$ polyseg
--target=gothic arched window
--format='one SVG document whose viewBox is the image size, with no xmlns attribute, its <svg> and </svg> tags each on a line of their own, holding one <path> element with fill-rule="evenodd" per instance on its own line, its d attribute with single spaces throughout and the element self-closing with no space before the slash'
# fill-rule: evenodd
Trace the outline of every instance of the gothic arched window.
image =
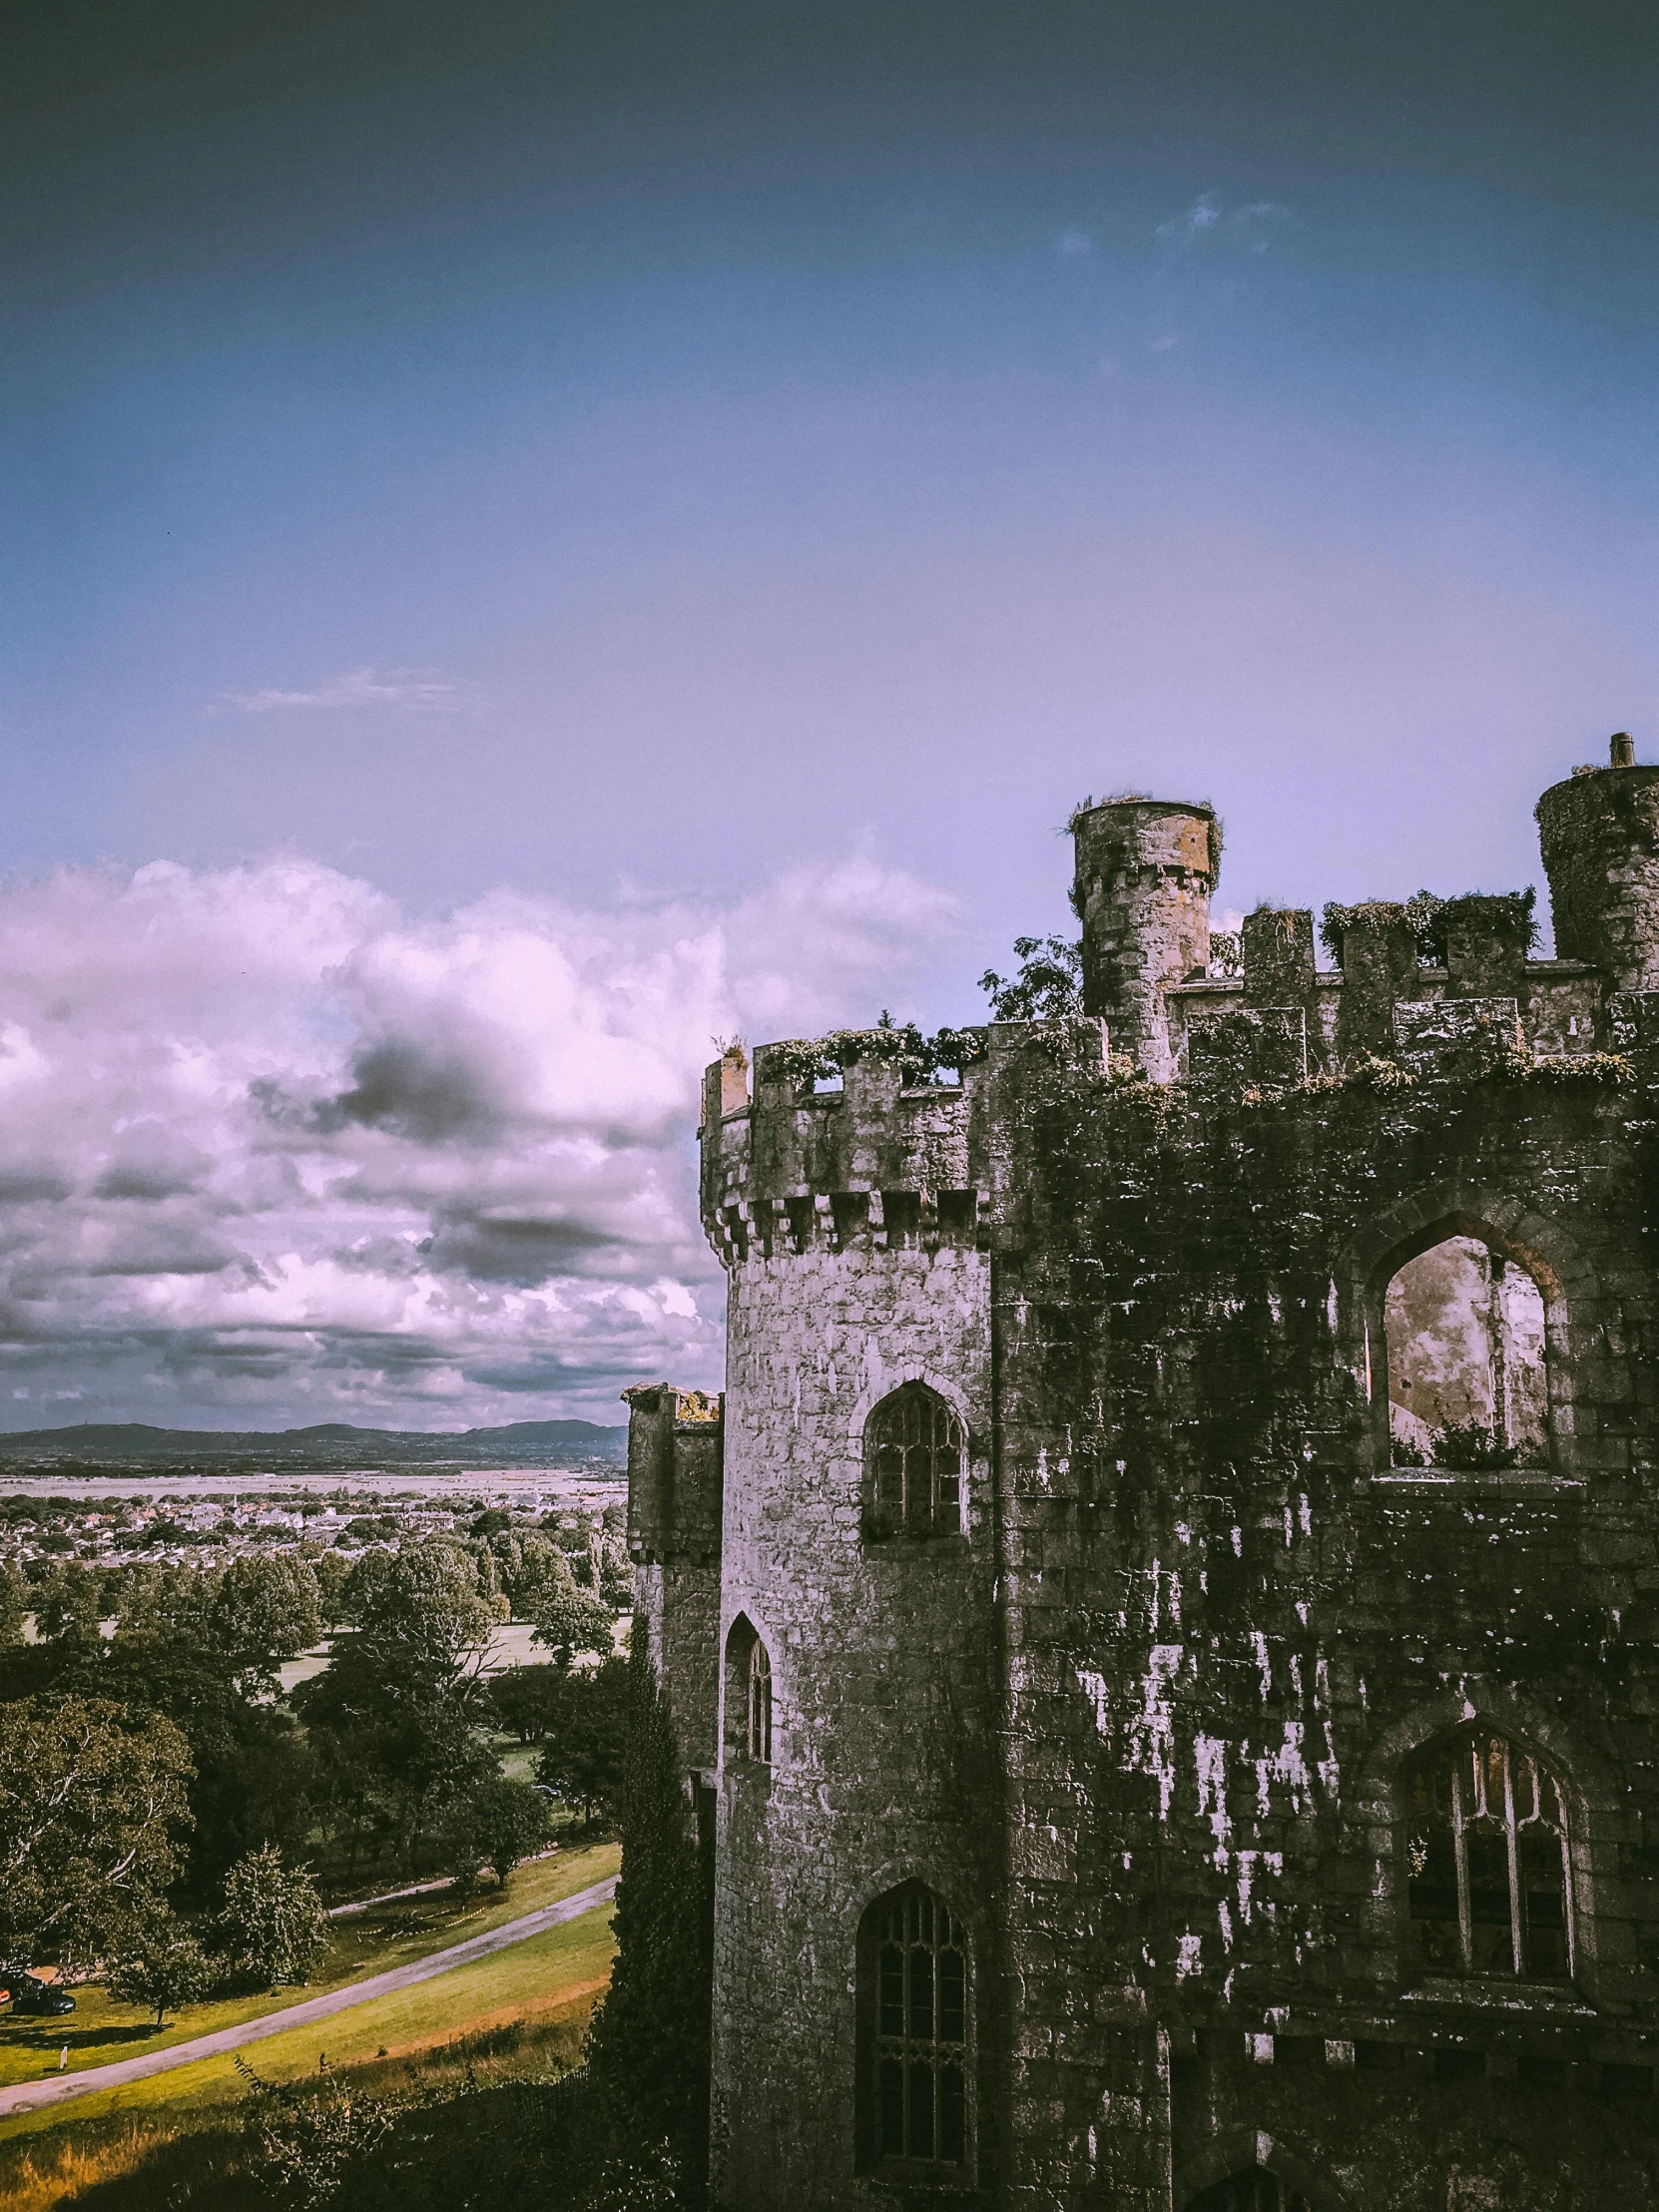
<svg viewBox="0 0 1659 2212">
<path fill-rule="evenodd" d="M 876 1902 L 865 1916 L 859 1943 L 859 2105 L 862 2164 L 938 2177 L 966 2167 L 969 2154 L 969 2066 L 971 1979 L 966 1936 L 960 1921 L 937 1895 L 920 1883 L 908 1883 Z"/>
<path fill-rule="evenodd" d="M 773 1690 L 770 1658 L 764 1642 L 746 1615 L 739 1615 L 729 1631 L 726 1650 L 725 1728 L 727 1757 L 770 1765 L 772 1754 Z"/>
<path fill-rule="evenodd" d="M 964 1444 L 961 1424 L 940 1395 L 918 1382 L 908 1382 L 887 1396 L 870 1412 L 865 1425 L 865 1518 L 867 1534 L 876 1539 L 895 1537 L 923 1538 L 961 1532 Z"/>
<path fill-rule="evenodd" d="M 1561 1785 L 1535 1755 L 1481 1724 L 1436 1743 L 1416 1761 L 1409 1775 L 1406 1832 L 1408 1909 L 1418 1967 L 1431 1973 L 1562 1980 L 1574 1972 L 1568 1826 Z"/>
</svg>

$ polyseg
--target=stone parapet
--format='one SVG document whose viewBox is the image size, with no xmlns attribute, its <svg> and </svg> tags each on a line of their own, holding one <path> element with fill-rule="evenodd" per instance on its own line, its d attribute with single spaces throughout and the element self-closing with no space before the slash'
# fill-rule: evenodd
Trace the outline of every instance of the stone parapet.
<svg viewBox="0 0 1659 2212">
<path fill-rule="evenodd" d="M 811 1092 L 775 1073 L 790 1047 L 762 1046 L 756 1053 L 754 1101 L 705 1121 L 702 1136 L 702 1215 L 712 1245 L 728 1264 L 758 1249 L 766 1255 L 821 1249 L 976 1246 L 980 1238 L 987 1180 L 980 1107 L 987 1062 L 969 1066 L 959 1083 L 906 1087 L 891 1063 L 859 1062 L 846 1069 L 840 1090 Z"/>
</svg>

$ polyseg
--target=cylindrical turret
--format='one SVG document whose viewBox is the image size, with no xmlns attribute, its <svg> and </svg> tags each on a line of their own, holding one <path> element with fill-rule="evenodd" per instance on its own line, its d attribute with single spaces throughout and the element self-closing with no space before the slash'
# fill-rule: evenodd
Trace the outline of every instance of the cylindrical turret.
<svg viewBox="0 0 1659 2212">
<path fill-rule="evenodd" d="M 1209 899 L 1220 867 L 1221 828 L 1209 805 L 1126 798 L 1077 813 L 1072 824 L 1076 852 L 1074 903 L 1082 925 L 1084 1000 L 1086 1011 L 1106 1018 L 1113 1050 L 1132 1054 L 1154 1080 L 1169 1081 L 1175 1072 L 1163 992 L 1170 986 L 1207 969 L 1210 951 Z"/>
<path fill-rule="evenodd" d="M 1536 810 L 1543 861 L 1549 881 L 1557 956 L 1588 961 L 1605 971 L 1616 990 L 1659 989 L 1659 767 L 1634 765 L 1632 741 L 1622 732 L 1610 740 L 1610 767 L 1581 769 L 1543 793 Z"/>
</svg>

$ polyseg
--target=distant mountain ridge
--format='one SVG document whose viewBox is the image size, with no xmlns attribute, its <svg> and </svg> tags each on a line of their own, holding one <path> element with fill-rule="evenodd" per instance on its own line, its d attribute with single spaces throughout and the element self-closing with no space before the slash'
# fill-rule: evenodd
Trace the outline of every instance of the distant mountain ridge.
<svg viewBox="0 0 1659 2212">
<path fill-rule="evenodd" d="M 368 1466 L 397 1464 L 556 1465 L 575 1457 L 625 1462 L 627 1430 L 576 1419 L 555 1419 L 440 1432 L 368 1428 L 333 1422 L 276 1431 L 211 1431 L 163 1428 L 141 1423 L 87 1423 L 0 1433 L 0 1462 L 146 1463 L 159 1461 L 258 1460 L 280 1466 Z"/>
</svg>

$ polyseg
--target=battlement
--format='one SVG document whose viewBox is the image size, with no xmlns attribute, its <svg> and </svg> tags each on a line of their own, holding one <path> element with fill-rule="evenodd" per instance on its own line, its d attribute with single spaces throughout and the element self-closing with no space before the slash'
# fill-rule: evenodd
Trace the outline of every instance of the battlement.
<svg viewBox="0 0 1659 2212">
<path fill-rule="evenodd" d="M 705 1079 L 702 1192 L 704 1226 L 724 1260 L 820 1249 L 974 1248 L 981 1239 L 987 1184 L 979 1105 L 989 1059 L 972 1062 L 956 1084 L 904 1085 L 901 1069 L 891 1061 L 861 1059 L 845 1068 L 839 1090 L 806 1091 L 787 1068 L 789 1046 L 761 1046 L 754 1059 L 754 1097 L 739 1104 L 732 1055 L 710 1066 Z"/>
<path fill-rule="evenodd" d="M 1328 906 L 1319 929 L 1312 910 L 1260 908 L 1245 917 L 1228 973 L 1214 973 L 1208 902 L 1220 864 L 1221 832 L 1209 806 L 1133 797 L 1079 812 L 1073 902 L 1082 920 L 1083 1015 L 1062 1023 L 1002 1022 L 972 1033 L 957 1083 L 909 1082 L 892 1032 L 852 1032 L 839 1088 L 813 1083 L 815 1048 L 795 1042 L 760 1047 L 752 1071 L 736 1046 L 706 1071 L 701 1204 L 709 1238 L 725 1263 L 818 1250 L 983 1249 L 988 1241 L 998 1115 L 1006 1111 L 1012 1057 L 1047 1041 L 1047 1060 L 1179 1090 L 1179 1107 L 1194 1117 L 1265 1098 L 1321 1098 L 1358 1080 L 1382 1089 L 1486 1078 L 1623 1081 L 1622 1055 L 1650 1051 L 1659 1026 L 1659 768 L 1638 767 L 1622 734 L 1607 768 L 1583 768 L 1544 794 L 1537 811 L 1561 957 L 1535 959 L 1531 892 Z M 1335 965 L 1319 964 L 1321 939 Z"/>
<path fill-rule="evenodd" d="M 1382 957 L 1358 961 L 1350 972 L 1309 969 L 1306 984 L 1295 997 L 1253 984 L 1247 949 L 1246 972 L 1242 977 L 1207 977 L 1172 987 L 1166 994 L 1171 1053 L 1177 1078 L 1208 1094 L 1224 1081 L 1222 1066 L 1236 1071 L 1239 1082 L 1280 1086 L 1332 1078 L 1368 1059 L 1399 1060 L 1402 1052 L 1422 1058 L 1422 1037 L 1454 1020 L 1456 1010 L 1501 1029 L 1512 1051 L 1551 1060 L 1616 1050 L 1616 1002 L 1625 994 L 1607 993 L 1604 974 L 1584 961 L 1526 959 L 1484 991 L 1470 986 L 1488 979 L 1489 965 L 1471 957 L 1452 968 Z M 1305 911 L 1248 917 L 1307 926 L 1313 917 Z"/>
</svg>

